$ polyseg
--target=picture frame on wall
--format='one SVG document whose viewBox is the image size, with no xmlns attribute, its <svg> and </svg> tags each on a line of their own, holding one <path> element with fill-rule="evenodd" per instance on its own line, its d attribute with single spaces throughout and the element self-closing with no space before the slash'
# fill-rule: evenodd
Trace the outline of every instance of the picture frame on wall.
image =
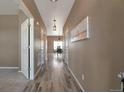
<svg viewBox="0 0 124 93">
<path fill-rule="evenodd" d="M 89 16 L 88 16 L 78 24 L 71 32 L 71 42 L 74 42 L 87 39 L 89 38 Z"/>
</svg>

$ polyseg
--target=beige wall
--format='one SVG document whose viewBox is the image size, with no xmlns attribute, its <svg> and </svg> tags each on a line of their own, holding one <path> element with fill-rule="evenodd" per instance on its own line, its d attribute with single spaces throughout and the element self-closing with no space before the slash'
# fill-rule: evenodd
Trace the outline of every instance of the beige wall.
<svg viewBox="0 0 124 93">
<path fill-rule="evenodd" d="M 83 19 L 87 16 L 91 17 L 90 18 L 90 39 L 71 43 L 69 38 L 69 65 L 72 70 L 83 87 L 84 87 L 85 91 L 109 91 L 109 89 L 119 89 L 119 80 L 116 75 L 120 72 L 124 72 L 124 30 L 124 0 L 75 0 L 75 4 L 69 16 L 64 28 L 64 31 L 69 31 L 73 28 Z M 86 80 L 82 81 L 82 74 L 84 74 Z M 65 38 L 70 37 L 70 33 L 69 35 Z"/>
<path fill-rule="evenodd" d="M 45 32 L 46 30 L 46 28 L 42 18 L 38 9 L 36 5 L 34 0 L 22 0 L 23 2 L 26 6 L 32 15 L 34 17 L 35 21 L 39 22 L 40 25 Z"/>
<path fill-rule="evenodd" d="M 0 15 L 0 67 L 18 67 L 18 16 L 14 15 Z"/>
<path fill-rule="evenodd" d="M 34 66 L 35 72 L 35 74 L 37 70 L 39 65 L 37 64 L 40 63 L 41 55 L 41 31 L 40 26 L 36 24 L 36 21 L 35 24 L 34 29 L 35 27 L 34 32 L 34 61 L 35 59 L 34 63 L 35 62 Z"/>
<path fill-rule="evenodd" d="M 48 53 L 53 53 L 54 51 L 54 45 L 53 47 L 54 41 L 58 41 L 58 37 L 56 36 L 48 36 L 47 39 L 48 51 Z M 62 36 L 60 37 L 61 41 L 63 41 L 63 37 Z"/>
</svg>

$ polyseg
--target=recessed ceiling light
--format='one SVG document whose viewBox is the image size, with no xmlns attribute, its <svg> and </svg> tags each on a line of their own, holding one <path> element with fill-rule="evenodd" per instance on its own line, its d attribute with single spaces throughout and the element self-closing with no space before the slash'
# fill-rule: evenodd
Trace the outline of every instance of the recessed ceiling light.
<svg viewBox="0 0 124 93">
<path fill-rule="evenodd" d="M 57 2 L 59 0 L 49 0 L 52 2 Z"/>
</svg>

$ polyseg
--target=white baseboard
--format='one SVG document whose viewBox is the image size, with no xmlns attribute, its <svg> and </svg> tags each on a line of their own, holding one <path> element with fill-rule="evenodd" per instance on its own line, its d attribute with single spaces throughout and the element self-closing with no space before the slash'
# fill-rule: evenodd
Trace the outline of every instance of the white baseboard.
<svg viewBox="0 0 124 93">
<path fill-rule="evenodd" d="M 19 67 L 0 67 L 0 69 L 19 69 Z"/>
<path fill-rule="evenodd" d="M 22 71 L 20 70 L 17 72 L 22 73 Z"/>
<path fill-rule="evenodd" d="M 83 92 L 85 92 L 84 88 L 82 86 L 79 82 L 78 80 L 68 65 L 68 68 L 74 78 L 79 86 Z"/>
<path fill-rule="evenodd" d="M 37 71 L 34 78 L 35 80 L 38 75 L 41 69 L 41 66 L 40 66 Z"/>
</svg>

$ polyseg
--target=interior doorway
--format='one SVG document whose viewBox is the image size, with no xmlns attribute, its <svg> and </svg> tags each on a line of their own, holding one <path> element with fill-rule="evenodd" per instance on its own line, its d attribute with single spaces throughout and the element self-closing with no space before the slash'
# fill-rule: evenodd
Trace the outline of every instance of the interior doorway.
<svg viewBox="0 0 124 93">
<path fill-rule="evenodd" d="M 29 44 L 29 40 L 30 42 L 29 36 L 30 38 L 29 33 L 30 33 L 29 26 L 29 19 L 26 19 L 21 25 L 21 70 L 25 77 L 28 79 L 30 78 L 30 72 L 29 74 L 30 70 L 29 72 L 30 64 L 30 63 L 29 56 L 30 58 L 29 51 L 30 53 Z"/>
<path fill-rule="evenodd" d="M 34 32 L 33 27 L 34 29 L 34 25 L 33 21 L 34 22 L 32 18 L 28 18 L 30 19 L 26 19 L 21 25 L 21 71 L 27 79 L 32 79 L 33 81 L 34 77 Z"/>
<path fill-rule="evenodd" d="M 63 49 L 63 41 L 54 41 L 53 45 L 54 47 L 54 52 L 58 51 L 57 50 L 57 47 L 61 47 L 59 48 Z"/>
</svg>

